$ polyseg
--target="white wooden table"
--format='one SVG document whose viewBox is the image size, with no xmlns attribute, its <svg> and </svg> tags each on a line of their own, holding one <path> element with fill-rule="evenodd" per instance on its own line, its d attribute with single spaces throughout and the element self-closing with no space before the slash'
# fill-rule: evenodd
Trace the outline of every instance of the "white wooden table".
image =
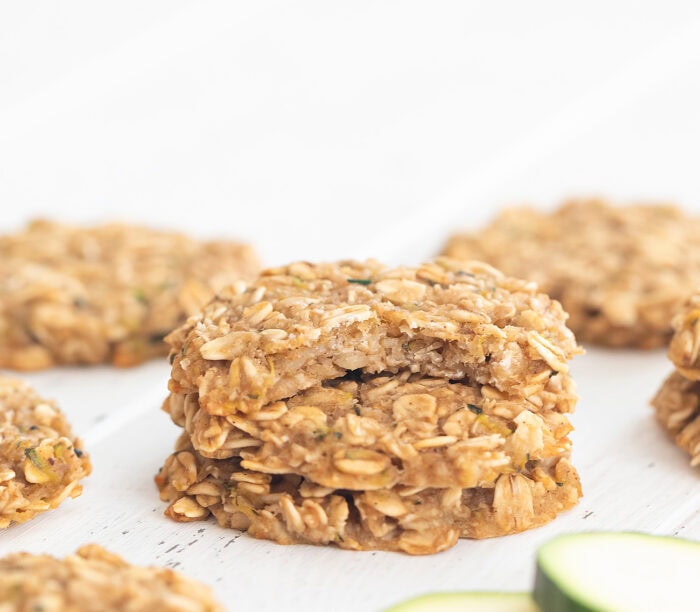
<svg viewBox="0 0 700 612">
<path fill-rule="evenodd" d="M 116 218 L 188 230 L 203 236 L 239 236 L 254 242 L 266 262 L 374 256 L 392 263 L 414 263 L 435 253 L 449 230 L 482 223 L 502 204 L 533 201 L 549 207 L 571 193 L 674 199 L 700 214 L 700 5 L 692 2 L 590 2 L 576 8 L 556 1 L 480 3 L 468 2 L 243 3 L 162 1 L 107 4 L 84 1 L 0 5 L 0 231 L 9 231 L 36 214 L 83 222 Z M 589 350 L 572 365 L 582 399 L 574 418 L 574 463 L 581 472 L 585 496 L 577 507 L 541 529 L 491 541 L 463 541 L 444 554 L 422 557 L 299 546 L 282 547 L 204 522 L 177 524 L 165 519 L 152 478 L 171 449 L 178 431 L 159 410 L 168 374 L 167 364 L 155 361 L 131 370 L 63 368 L 25 376 L 41 393 L 57 399 L 91 454 L 94 466 L 83 495 L 50 513 L 0 534 L 0 555 L 19 550 L 65 554 L 85 542 L 97 542 L 137 563 L 167 565 L 212 585 L 218 598 L 234 610 L 376 610 L 414 594 L 447 589 L 523 589 L 531 583 L 535 547 L 556 533 L 592 529 L 633 529 L 700 538 L 698 473 L 655 425 L 647 402 L 671 367 L 661 352 Z"/>
</svg>

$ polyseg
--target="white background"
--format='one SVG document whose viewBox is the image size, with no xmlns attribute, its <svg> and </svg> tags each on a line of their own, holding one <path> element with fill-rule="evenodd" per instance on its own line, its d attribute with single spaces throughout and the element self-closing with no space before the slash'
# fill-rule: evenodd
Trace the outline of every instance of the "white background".
<svg viewBox="0 0 700 612">
<path fill-rule="evenodd" d="M 435 253 L 450 230 L 481 225 L 503 204 L 535 203 L 548 208 L 569 195 L 604 195 L 617 199 L 671 200 L 700 212 L 700 5 L 694 2 L 368 2 L 84 2 L 0 3 L 0 231 L 10 231 L 36 215 L 81 222 L 116 219 L 186 230 L 201 236 L 240 237 L 255 243 L 265 263 L 374 256 L 392 263 L 414 263 Z M 647 402 L 669 369 L 663 354 L 591 350 L 573 364 L 582 400 L 575 418 L 574 462 L 582 474 L 585 496 L 578 507 L 543 529 L 492 541 L 463 541 L 446 553 L 422 559 L 386 553 L 351 553 L 330 548 L 282 547 L 204 523 L 177 524 L 166 521 L 151 478 L 171 448 L 177 431 L 157 409 L 166 389 L 167 365 L 156 362 L 129 371 L 60 369 L 26 377 L 44 394 L 57 398 L 91 453 L 95 468 L 82 497 L 40 518 L 0 534 L 0 554 L 22 549 L 63 554 L 88 541 L 98 542 L 136 562 L 166 564 L 212 584 L 218 597 L 234 610 L 375 610 L 411 595 L 441 589 L 521 589 L 530 585 L 535 545 L 558 532 L 587 529 L 635 529 L 700 538 L 698 475 L 655 425 Z"/>
</svg>

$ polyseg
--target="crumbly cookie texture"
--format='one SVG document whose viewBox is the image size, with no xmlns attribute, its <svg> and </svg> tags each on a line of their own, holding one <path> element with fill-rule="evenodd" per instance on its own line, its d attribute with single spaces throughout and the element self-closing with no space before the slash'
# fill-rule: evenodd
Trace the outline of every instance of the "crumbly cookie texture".
<svg viewBox="0 0 700 612">
<path fill-rule="evenodd" d="M 678 446 L 690 454 L 692 467 L 700 464 L 700 326 L 697 321 L 700 316 L 700 292 L 696 291 L 686 301 L 683 307 L 671 321 L 675 331 L 669 346 L 668 355 L 676 369 L 664 382 L 651 403 L 656 412 L 656 417 L 659 423 L 675 441 Z"/>
<path fill-rule="evenodd" d="M 79 481 L 90 473 L 91 467 L 88 455 L 82 451 L 80 441 L 73 437 L 66 419 L 54 403 L 43 399 L 24 383 L 0 376 L 0 528 L 7 528 L 10 524 L 24 522 L 47 510 L 55 508 L 66 498 L 79 496 L 82 491 Z"/>
<path fill-rule="evenodd" d="M 560 456 L 571 448 L 568 435 L 572 428 L 564 413 L 572 409 L 576 399 L 572 389 L 562 389 L 562 377 L 570 387 L 571 381 L 560 375 L 548 377 L 548 394 L 552 407 L 546 409 L 503 398 L 481 388 L 437 378 L 424 378 L 404 371 L 397 375 L 355 376 L 356 380 L 342 378 L 301 392 L 286 401 L 277 401 L 249 417 L 245 415 L 211 416 L 199 408 L 196 397 L 172 395 L 164 406 L 177 424 L 186 429 L 198 454 L 215 458 L 242 457 L 242 468 L 273 474 L 295 473 L 331 488 L 366 490 L 390 487 L 399 484 L 410 486 L 458 487 L 493 486 L 500 473 L 518 471 L 529 461 Z"/>
<path fill-rule="evenodd" d="M 15 553 L 0 559 L 0 611 L 15 611 L 72 612 L 78 610 L 122 611 L 127 610 L 161 610 L 167 612 L 223 612 L 224 608 L 214 600 L 209 588 L 166 568 L 132 566 L 119 557 L 94 544 L 81 547 L 75 554 L 59 559 L 46 555 Z"/>
<path fill-rule="evenodd" d="M 297 263 L 263 272 L 254 283 L 224 291 L 166 340 L 172 345 L 170 393 L 163 407 L 186 434 L 157 479 L 163 499 L 172 503 L 167 515 L 177 520 L 193 520 L 213 513 L 220 522 L 280 542 L 334 543 L 349 548 L 377 548 L 421 554 L 445 549 L 460 537 L 485 537 L 510 533 L 541 524 L 575 503 L 580 494 L 577 477 L 569 462 L 568 415 L 577 401 L 567 362 L 579 349 L 559 303 L 536 291 L 534 284 L 509 278 L 485 264 L 441 259 L 416 268 L 387 268 L 376 262 L 327 264 Z M 406 515 L 374 513 L 372 503 L 413 495 L 403 506 Z M 231 505 L 254 488 L 261 497 Z M 314 523 L 335 528 L 316 535 Z M 318 516 L 298 519 L 310 507 Z"/>
<path fill-rule="evenodd" d="M 248 245 L 220 242 L 198 242 L 179 234 L 155 231 L 141 227 L 116 224 L 82 228 L 35 220 L 19 233 L 0 236 L 0 367 L 22 370 L 36 370 L 59 364 L 90 364 L 108 362 L 121 366 L 129 366 L 168 352 L 163 337 L 209 300 L 217 289 L 236 281 L 251 278 L 259 271 L 256 257 Z"/>
<path fill-rule="evenodd" d="M 700 380 L 700 291 L 695 291 L 687 300 L 682 309 L 672 320 L 674 331 L 669 347 L 668 355 L 680 374 L 691 380 Z"/>
<path fill-rule="evenodd" d="M 686 247 L 700 239 L 700 219 L 690 218 L 672 206 L 642 205 L 615 207 L 598 200 L 568 202 L 552 214 L 521 207 L 505 210 L 487 227 L 478 233 L 454 235 L 444 248 L 444 254 L 461 259 L 482 259 L 509 274 L 535 281 L 543 291 L 560 301 L 570 316 L 569 324 L 580 341 L 603 345 L 649 348 L 666 345 L 671 335 L 671 319 L 692 289 L 700 283 L 700 257 Z"/>
<path fill-rule="evenodd" d="M 247 530 L 251 535 L 281 543 L 334 544 L 342 548 L 359 550 L 378 549 L 418 554 L 436 553 L 453 546 L 459 537 L 484 538 L 515 533 L 544 524 L 576 504 L 581 494 L 578 476 L 566 457 L 529 461 L 519 470 L 502 473 L 490 486 L 472 488 L 398 485 L 388 488 L 361 490 L 338 489 L 324 486 L 295 474 L 270 474 L 245 469 L 238 459 L 214 460 L 197 455 L 185 433 L 177 444 L 179 449 L 168 458 L 156 479 L 162 500 L 170 502 L 166 515 L 178 521 L 195 521 L 213 515 L 221 526 Z"/>
<path fill-rule="evenodd" d="M 677 371 L 667 378 L 653 399 L 652 404 L 656 411 L 657 420 L 661 425 L 675 441 L 678 446 L 690 454 L 692 466 L 700 465 L 700 381 L 687 379 Z"/>
<path fill-rule="evenodd" d="M 460 262 L 443 258 L 416 268 L 387 268 L 375 262 L 312 265 L 304 262 L 267 270 L 247 287 L 230 288 L 207 305 L 200 316 L 194 317 L 168 337 L 173 365 L 169 390 L 175 393 L 197 393 L 200 406 L 212 415 L 254 414 L 272 402 L 292 396 L 298 392 L 358 370 L 368 374 L 407 371 L 494 388 L 494 392 L 538 406 L 545 402 L 550 374 L 568 375 L 568 360 L 580 351 L 559 303 L 538 292 L 534 284 L 506 277 L 496 270 L 479 262 Z"/>
</svg>

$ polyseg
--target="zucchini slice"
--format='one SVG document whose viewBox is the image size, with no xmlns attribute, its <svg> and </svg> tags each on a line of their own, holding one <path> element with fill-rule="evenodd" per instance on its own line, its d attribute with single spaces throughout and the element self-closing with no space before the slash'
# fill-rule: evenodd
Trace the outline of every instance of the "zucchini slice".
<svg viewBox="0 0 700 612">
<path fill-rule="evenodd" d="M 648 612 L 700 610 L 700 600 L 697 593 L 697 582 L 700 576 L 700 543 L 673 537 L 656 536 L 639 533 L 624 532 L 620 533 L 584 533 L 559 536 L 544 544 L 538 551 L 534 599 L 543 611 L 572 612 Z"/>
<path fill-rule="evenodd" d="M 423 595 L 409 600 L 392 607 L 385 612 L 459 612 L 463 611 L 482 612 L 537 612 L 538 608 L 534 604 L 529 594 L 523 593 L 469 592 L 455 592 Z"/>
</svg>

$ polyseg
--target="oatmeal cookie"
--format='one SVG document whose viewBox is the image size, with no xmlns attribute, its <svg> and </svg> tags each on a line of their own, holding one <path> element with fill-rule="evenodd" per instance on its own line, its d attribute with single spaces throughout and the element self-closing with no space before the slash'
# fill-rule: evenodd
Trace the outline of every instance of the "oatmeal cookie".
<svg viewBox="0 0 700 612">
<path fill-rule="evenodd" d="M 651 403 L 656 412 L 657 419 L 660 424 L 675 441 L 678 446 L 690 454 L 692 467 L 700 464 L 700 326 L 697 322 L 700 317 L 700 291 L 695 291 L 686 301 L 683 307 L 671 321 L 675 331 L 669 345 L 668 356 L 675 366 L 675 370 L 664 382 Z"/>
<path fill-rule="evenodd" d="M 66 498 L 79 496 L 82 490 L 79 481 L 90 473 L 91 467 L 88 456 L 81 449 L 81 442 L 73 437 L 66 419 L 54 404 L 41 398 L 25 384 L 18 381 L 0 377 L 0 528 L 8 527 L 12 523 L 21 523 L 44 511 L 55 508 Z"/>
<path fill-rule="evenodd" d="M 661 425 L 675 441 L 678 446 L 690 454 L 692 466 L 700 465 L 700 381 L 687 379 L 676 370 L 665 381 L 652 401 L 652 405 L 656 411 L 657 420 Z"/>
<path fill-rule="evenodd" d="M 75 554 L 59 559 L 46 555 L 15 553 L 0 559 L 0 610 L 63 612 L 86 610 L 122 611 L 127 610 L 156 610 L 168 612 L 223 612 L 224 608 L 214 600 L 209 588 L 167 568 L 132 566 L 119 557 L 94 544 L 81 547 Z"/>
<path fill-rule="evenodd" d="M 669 347 L 668 355 L 678 371 L 683 376 L 691 380 L 700 380 L 700 291 L 695 291 L 687 300 L 682 309 L 672 320 L 674 331 Z"/>
<path fill-rule="evenodd" d="M 212 514 L 221 526 L 247 530 L 251 535 L 281 543 L 334 544 L 342 548 L 359 550 L 376 549 L 422 554 L 439 552 L 453 546 L 459 537 L 484 538 L 515 533 L 544 524 L 577 503 L 581 493 L 578 475 L 566 457 L 530 460 L 520 470 L 503 473 L 489 486 L 472 488 L 398 485 L 387 488 L 357 491 L 323 486 L 295 474 L 269 474 L 246 469 L 238 458 L 219 460 L 201 457 L 191 446 L 184 433 L 177 445 L 178 450 L 170 456 L 156 478 L 162 499 L 170 504 L 165 514 L 177 521 L 203 520 Z"/>
<path fill-rule="evenodd" d="M 343 377 L 303 391 L 285 401 L 280 400 L 251 415 L 212 416 L 199 408 L 196 396 L 171 395 L 164 406 L 177 424 L 186 429 L 198 454 L 215 458 L 241 456 L 243 468 L 271 474 L 296 473 L 326 487 L 355 490 L 373 490 L 401 484 L 406 486 L 461 487 L 492 486 L 501 473 L 520 470 L 527 461 L 561 456 L 570 450 L 568 435 L 572 428 L 564 413 L 573 409 L 576 398 L 572 388 L 562 388 L 562 383 L 571 386 L 571 381 L 562 375 L 548 374 L 543 407 L 507 399 L 487 388 L 435 378 L 424 378 L 405 370 L 395 375 L 352 375 L 351 379 Z"/>
<path fill-rule="evenodd" d="M 534 284 L 509 278 L 485 264 L 442 259 L 414 268 L 389 269 L 376 262 L 327 264 L 297 263 L 263 272 L 255 282 L 222 292 L 198 314 L 168 336 L 173 367 L 164 409 L 186 433 L 157 479 L 163 499 L 172 503 L 167 515 L 178 520 L 193 520 L 213 513 L 222 524 L 247 529 L 254 535 L 282 542 L 336 543 L 347 548 L 399 550 L 419 554 L 444 550 L 461 537 L 486 537 L 510 533 L 541 524 L 575 503 L 580 494 L 577 475 L 567 460 L 570 451 L 568 414 L 577 402 L 567 361 L 580 351 L 560 305 L 535 289 Z M 398 500 L 403 494 L 405 514 L 381 514 L 372 509 L 384 499 Z M 242 491 L 254 490 L 261 496 L 233 508 Z"/>
<path fill-rule="evenodd" d="M 407 370 L 413 373 L 479 385 L 508 398 L 541 407 L 546 400 L 551 375 L 561 374 L 560 380 L 568 379 L 568 360 L 580 351 L 559 303 L 538 292 L 533 284 L 507 277 L 485 264 L 442 259 L 416 268 L 387 268 L 375 262 L 312 265 L 304 262 L 267 270 L 253 283 L 218 295 L 201 313 L 168 336 L 173 364 L 169 390 L 181 394 L 196 393 L 200 407 L 211 415 L 256 414 L 271 403 L 354 371 L 370 374 Z"/>
<path fill-rule="evenodd" d="M 59 364 L 89 364 L 109 362 L 122 366 L 129 366 L 168 352 L 163 337 L 209 300 L 216 290 L 237 280 L 252 278 L 258 270 L 257 260 L 251 249 L 242 244 L 217 242 L 201 243 L 179 234 L 160 232 L 140 227 L 115 224 L 84 228 L 73 227 L 45 221 L 34 221 L 21 232 L 0 237 L 0 367 L 33 371 Z"/>
<path fill-rule="evenodd" d="M 671 335 L 671 318 L 691 290 L 700 283 L 700 256 L 686 247 L 700 238 L 700 219 L 690 218 L 674 207 L 658 205 L 640 205 L 616 208 L 599 200 L 569 202 L 551 214 L 522 207 L 504 210 L 488 227 L 477 233 L 453 235 L 443 250 L 445 255 L 461 259 L 481 259 L 512 275 L 536 281 L 541 289 L 559 301 L 570 315 L 570 325 L 580 341 L 603 345 L 648 348 L 666 345 Z"/>
</svg>

